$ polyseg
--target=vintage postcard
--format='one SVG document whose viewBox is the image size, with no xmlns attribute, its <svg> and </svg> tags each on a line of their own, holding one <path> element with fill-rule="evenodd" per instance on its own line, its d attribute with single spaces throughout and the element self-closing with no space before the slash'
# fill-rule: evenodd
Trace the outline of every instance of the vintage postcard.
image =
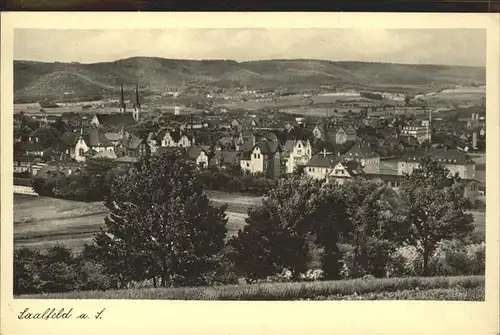
<svg viewBox="0 0 500 335">
<path fill-rule="evenodd" d="M 2 334 L 41 334 L 129 332 L 176 333 L 409 333 L 498 334 L 499 110 L 499 16 L 487 14 L 395 14 L 175 13 L 6 13 L 2 15 L 1 99 L 2 187 Z"/>
</svg>

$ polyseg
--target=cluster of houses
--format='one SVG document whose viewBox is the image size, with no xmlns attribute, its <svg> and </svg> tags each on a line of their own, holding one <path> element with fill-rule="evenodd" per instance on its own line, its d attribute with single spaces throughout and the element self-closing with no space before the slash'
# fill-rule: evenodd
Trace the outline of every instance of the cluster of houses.
<svg viewBox="0 0 500 335">
<path fill-rule="evenodd" d="M 19 173 L 29 171 L 33 176 L 47 165 L 40 159 L 49 156 L 54 157 L 54 151 L 59 155 L 55 161 L 68 161 L 66 173 L 70 173 L 90 159 L 108 159 L 124 164 L 137 162 L 144 155 L 159 155 L 171 151 L 180 151 L 201 170 L 210 167 L 223 168 L 237 166 L 247 173 L 264 175 L 269 178 L 276 179 L 301 169 L 307 175 L 313 178 L 342 183 L 351 178 L 360 178 L 381 180 L 396 188 L 400 185 L 403 176 L 417 167 L 421 157 L 428 156 L 442 163 L 453 173 L 457 173 L 466 183 L 466 195 L 474 202 L 479 193 L 479 189 L 475 174 L 475 165 L 466 152 L 442 148 L 412 149 L 422 143 L 431 141 L 431 117 L 402 127 L 400 133 L 395 127 L 384 129 L 384 142 L 405 140 L 411 144 L 402 157 L 391 161 L 384 160 L 374 148 L 375 137 L 372 142 L 367 136 L 359 137 L 356 125 L 345 122 L 317 122 L 312 129 L 312 138 L 297 138 L 280 141 L 274 132 L 262 125 L 257 118 L 233 119 L 228 125 L 231 130 L 207 145 L 197 143 L 194 131 L 207 128 L 209 124 L 187 124 L 174 128 L 163 128 L 156 132 L 149 132 L 145 137 L 140 137 L 129 130 L 139 123 L 141 116 L 138 88 L 136 86 L 136 100 L 131 111 L 127 111 L 122 88 L 119 109 L 113 113 L 92 115 L 90 126 L 63 134 L 61 148 L 47 148 L 42 143 L 49 123 L 30 133 L 27 140 L 17 143 L 21 154 L 14 158 L 14 172 Z M 345 153 L 322 151 L 314 153 L 311 141 L 319 140 L 340 145 L 353 144 Z M 282 129 L 289 132 L 295 127 L 304 127 L 302 118 L 294 124 L 288 123 Z M 472 120 L 476 126 L 482 122 L 476 115 Z"/>
</svg>

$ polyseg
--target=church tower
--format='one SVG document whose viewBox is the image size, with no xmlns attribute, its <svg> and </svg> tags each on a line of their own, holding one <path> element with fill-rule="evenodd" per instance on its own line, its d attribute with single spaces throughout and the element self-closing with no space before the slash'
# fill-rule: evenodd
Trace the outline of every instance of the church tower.
<svg viewBox="0 0 500 335">
<path fill-rule="evenodd" d="M 121 95 L 119 109 L 120 113 L 125 113 L 126 109 L 126 104 L 125 106 L 124 98 L 123 83 L 121 83 Z"/>
<path fill-rule="evenodd" d="M 139 84 L 136 84 L 136 98 L 133 111 L 133 117 L 136 122 L 140 121 L 139 120 L 140 104 L 139 96 L 138 85 Z"/>
</svg>

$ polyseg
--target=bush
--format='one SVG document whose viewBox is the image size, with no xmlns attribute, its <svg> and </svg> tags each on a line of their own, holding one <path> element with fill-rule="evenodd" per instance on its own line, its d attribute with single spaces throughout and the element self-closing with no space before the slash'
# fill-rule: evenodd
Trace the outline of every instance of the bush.
<svg viewBox="0 0 500 335">
<path fill-rule="evenodd" d="M 40 271 L 42 259 L 42 255 L 37 251 L 31 248 L 25 247 L 14 250 L 14 286 L 13 291 L 15 295 L 24 294 L 29 294 L 41 292 L 42 282 L 40 275 Z"/>
<path fill-rule="evenodd" d="M 485 246 L 484 242 L 480 244 L 469 244 L 456 240 L 444 241 L 440 242 L 437 249 L 431 257 L 429 262 L 430 274 L 437 276 L 464 275 L 480 275 L 484 274 L 485 268 Z M 422 256 L 414 246 L 406 246 L 398 249 L 390 256 L 390 266 L 388 270 L 388 276 L 394 277 L 403 276 L 415 276 L 422 272 L 423 264 L 423 260 Z"/>
<path fill-rule="evenodd" d="M 63 246 L 57 245 L 47 250 L 43 258 L 40 275 L 40 278 L 43 283 L 42 290 L 45 292 L 62 292 L 74 290 L 78 288 L 78 280 L 76 268 L 76 263 L 71 251 L 71 250 Z"/>
<path fill-rule="evenodd" d="M 79 290 L 106 290 L 114 287 L 111 278 L 107 275 L 104 267 L 100 264 L 93 261 L 83 260 L 79 266 L 78 272 Z"/>
<path fill-rule="evenodd" d="M 430 262 L 431 273 L 438 275 L 479 275 L 484 274 L 485 268 L 485 244 L 466 244 L 457 240 L 450 241 L 445 241 L 440 243 Z"/>
</svg>

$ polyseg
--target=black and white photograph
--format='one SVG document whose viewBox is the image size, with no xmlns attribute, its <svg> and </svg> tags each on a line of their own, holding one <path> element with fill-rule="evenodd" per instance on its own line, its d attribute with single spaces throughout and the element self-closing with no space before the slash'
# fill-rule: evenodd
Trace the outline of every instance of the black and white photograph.
<svg viewBox="0 0 500 335">
<path fill-rule="evenodd" d="M 15 29 L 13 37 L 13 291 L 14 299 L 97 299 L 295 301 L 388 300 L 485 301 L 486 237 L 486 108 L 487 29 L 280 28 L 56 29 Z"/>
</svg>

